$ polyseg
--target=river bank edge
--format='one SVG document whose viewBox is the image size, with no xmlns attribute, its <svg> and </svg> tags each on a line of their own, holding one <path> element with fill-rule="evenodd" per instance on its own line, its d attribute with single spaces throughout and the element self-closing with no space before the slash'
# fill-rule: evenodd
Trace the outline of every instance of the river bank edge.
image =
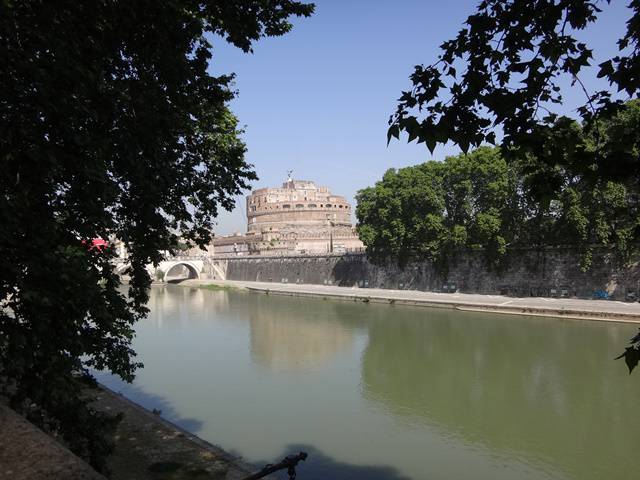
<svg viewBox="0 0 640 480">
<path fill-rule="evenodd" d="M 132 478 L 153 480 L 166 477 L 174 479 L 205 480 L 221 479 L 230 480 L 241 480 L 257 470 L 255 466 L 247 464 L 240 458 L 186 430 L 167 419 L 162 417 L 162 411 L 153 411 L 98 382 L 98 387 L 91 393 L 96 397 L 92 405 L 96 410 L 113 415 L 122 414 L 122 419 L 118 425 L 115 435 L 115 449 L 108 459 L 108 466 L 111 471 L 110 480 L 123 480 Z"/>
<path fill-rule="evenodd" d="M 176 285 L 187 287 L 195 287 L 218 291 L 236 290 L 256 293 L 289 296 L 308 297 L 381 304 L 453 309 L 460 311 L 546 317 L 561 319 L 640 324 L 640 303 L 630 303 L 615 301 L 572 299 L 512 297 L 493 295 L 469 294 L 451 294 L 406 290 L 393 290 L 369 289 L 306 284 L 286 284 L 225 280 L 186 280 Z M 540 305 L 543 301 L 550 305 Z"/>
<path fill-rule="evenodd" d="M 183 480 L 243 480 L 259 469 L 238 457 L 184 429 L 163 417 L 161 411 L 152 411 L 99 383 L 94 387 L 87 389 L 86 394 L 95 410 L 110 415 L 122 415 L 112 439 L 115 449 L 107 458 L 108 473 L 106 477 L 96 471 L 84 460 L 72 453 L 61 440 L 42 430 L 14 411 L 0 399 L 0 477 L 15 480 L 158 480 L 162 479 Z"/>
</svg>

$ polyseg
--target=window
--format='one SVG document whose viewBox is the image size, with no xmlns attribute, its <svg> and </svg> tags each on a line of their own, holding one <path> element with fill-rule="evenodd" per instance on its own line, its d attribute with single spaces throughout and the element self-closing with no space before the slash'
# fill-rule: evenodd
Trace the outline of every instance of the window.
<svg viewBox="0 0 640 480">
<path fill-rule="evenodd" d="M 284 209 L 290 209 L 291 207 L 291 205 L 289 204 L 283 204 L 282 207 Z"/>
<path fill-rule="evenodd" d="M 326 204 L 327 209 L 328 208 L 331 208 L 333 206 L 330 204 Z"/>
<path fill-rule="evenodd" d="M 299 209 L 304 208 L 304 205 L 302 204 L 296 204 L 295 208 Z"/>
<path fill-rule="evenodd" d="M 317 208 L 317 205 L 315 204 L 308 204 L 308 208 Z"/>
</svg>

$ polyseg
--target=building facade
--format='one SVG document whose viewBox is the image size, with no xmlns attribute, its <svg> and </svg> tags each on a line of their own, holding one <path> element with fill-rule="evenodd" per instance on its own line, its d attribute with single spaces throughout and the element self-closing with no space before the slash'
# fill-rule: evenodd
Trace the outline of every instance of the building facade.
<svg viewBox="0 0 640 480">
<path fill-rule="evenodd" d="M 237 235 L 214 237 L 214 255 L 232 256 L 241 255 L 275 255 L 342 252 L 362 250 L 363 246 L 356 233 L 351 221 L 351 207 L 344 197 L 331 193 L 327 187 L 317 186 L 313 181 L 295 180 L 290 177 L 278 188 L 263 188 L 255 190 L 246 198 L 247 231 L 245 235 Z"/>
</svg>

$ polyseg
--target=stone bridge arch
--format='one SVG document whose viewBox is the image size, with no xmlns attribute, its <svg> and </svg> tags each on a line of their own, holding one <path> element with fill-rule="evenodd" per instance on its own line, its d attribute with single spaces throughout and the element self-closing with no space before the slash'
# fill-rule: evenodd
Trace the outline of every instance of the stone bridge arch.
<svg viewBox="0 0 640 480">
<path fill-rule="evenodd" d="M 161 270 L 163 273 L 162 281 L 166 282 L 171 279 L 171 271 L 177 267 L 182 266 L 186 268 L 188 272 L 188 279 L 200 279 L 202 270 L 202 262 L 183 260 L 177 260 L 173 261 L 162 262 L 161 266 Z"/>
<path fill-rule="evenodd" d="M 187 269 L 188 272 L 187 279 L 205 279 L 210 277 L 216 279 L 224 279 L 225 270 L 218 265 L 213 265 L 209 259 L 195 257 L 179 258 L 174 257 L 161 262 L 155 267 L 151 264 L 146 266 L 147 270 L 154 281 L 166 282 L 171 280 L 172 274 L 171 270 L 177 267 L 181 266 Z M 130 265 L 127 261 L 114 262 L 114 272 L 121 276 L 125 274 L 126 270 Z"/>
</svg>

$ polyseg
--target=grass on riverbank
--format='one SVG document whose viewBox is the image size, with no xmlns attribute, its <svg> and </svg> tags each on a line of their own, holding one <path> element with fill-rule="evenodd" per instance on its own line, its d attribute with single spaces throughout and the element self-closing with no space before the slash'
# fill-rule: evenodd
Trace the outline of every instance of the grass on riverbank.
<svg viewBox="0 0 640 480">
<path fill-rule="evenodd" d="M 199 285 L 198 288 L 207 289 L 207 290 L 216 291 L 238 291 L 243 290 L 242 288 L 234 285 L 222 284 L 207 284 L 205 285 Z"/>
</svg>

